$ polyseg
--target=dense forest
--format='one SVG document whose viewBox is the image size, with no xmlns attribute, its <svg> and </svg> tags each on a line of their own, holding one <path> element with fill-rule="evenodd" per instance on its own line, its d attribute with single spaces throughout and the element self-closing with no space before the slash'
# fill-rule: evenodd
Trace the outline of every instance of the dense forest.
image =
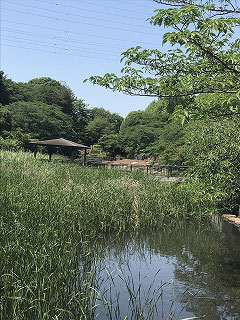
<svg viewBox="0 0 240 320">
<path fill-rule="evenodd" d="M 0 101 L 0 122 L 1 146 L 7 148 L 27 147 L 27 143 L 32 139 L 50 139 L 62 137 L 76 141 L 88 145 L 96 144 L 103 135 L 114 134 L 118 134 L 123 118 L 117 114 L 108 112 L 102 108 L 88 108 L 87 104 L 82 100 L 77 99 L 72 90 L 63 83 L 49 78 L 41 78 L 33 79 L 26 83 L 19 82 L 15 82 L 7 78 L 2 71 L 0 77 L 0 88 L 1 92 Z"/>
<path fill-rule="evenodd" d="M 9 149 L 28 148 L 28 142 L 34 139 L 48 139 L 64 137 L 86 145 L 100 145 L 106 154 L 112 156 L 123 156 L 127 157 L 150 156 L 164 163 L 182 163 L 183 159 L 177 150 L 182 143 L 183 129 L 181 123 L 172 117 L 175 108 L 181 101 L 174 99 L 161 99 L 151 102 L 144 111 L 132 111 L 124 120 L 119 114 L 110 112 L 102 108 L 90 108 L 82 99 L 77 99 L 71 89 L 63 83 L 49 78 L 41 78 L 33 79 L 26 83 L 16 82 L 7 78 L 2 71 L 0 75 L 1 94 L 0 101 L 0 142 L 1 148 Z"/>
<path fill-rule="evenodd" d="M 178 150 L 182 143 L 184 129 L 179 121 L 174 119 L 173 114 L 176 106 L 180 103 L 187 103 L 191 100 L 161 99 L 151 102 L 144 111 L 133 111 L 124 119 L 116 113 L 112 113 L 102 108 L 90 108 L 82 99 L 77 99 L 71 89 L 63 83 L 49 78 L 41 78 L 33 79 L 26 83 L 16 82 L 7 78 L 2 71 L 0 77 L 1 94 L 0 99 L 0 142 L 1 148 L 9 149 L 28 148 L 28 142 L 34 139 L 49 139 L 63 137 L 88 145 L 100 145 L 107 155 L 131 157 L 144 156 L 150 156 L 163 163 L 177 164 L 184 162 Z"/>
<path fill-rule="evenodd" d="M 88 145 L 99 145 L 108 156 L 120 156 L 132 158 L 142 156 L 149 157 L 160 164 L 177 165 L 185 165 L 189 167 L 188 175 L 191 179 L 191 187 L 184 183 L 183 188 L 191 188 L 193 201 L 206 201 L 220 208 L 233 208 L 239 201 L 239 182 L 240 157 L 239 115 L 229 117 L 225 116 L 215 117 L 209 114 L 209 110 L 213 109 L 217 113 L 222 98 L 221 94 L 179 98 L 160 98 L 150 103 L 144 111 L 131 111 L 125 119 L 116 113 L 112 113 L 102 108 L 90 108 L 82 99 L 77 99 L 71 89 L 63 83 L 49 78 L 37 78 L 25 83 L 18 83 L 7 78 L 1 71 L 0 122 L 0 148 L 10 150 L 27 149 L 29 141 L 33 139 L 48 139 L 62 137 Z M 202 117 L 180 122 L 179 109 L 184 107 L 193 108 L 197 105 L 202 107 Z"/>
</svg>

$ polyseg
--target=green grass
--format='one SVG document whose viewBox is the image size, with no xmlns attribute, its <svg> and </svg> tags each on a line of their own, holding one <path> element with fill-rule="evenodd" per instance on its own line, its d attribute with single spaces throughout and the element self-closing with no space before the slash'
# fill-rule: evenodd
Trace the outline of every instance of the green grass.
<svg viewBox="0 0 240 320">
<path fill-rule="evenodd" d="M 138 172 L 126 172 L 115 170 L 89 168 L 69 163 L 34 160 L 32 154 L 21 152 L 2 152 L 0 154 L 0 230 L 1 234 L 0 247 L 1 258 L 0 263 L 0 319 L 8 320 L 63 319 L 91 319 L 95 309 L 95 281 L 94 256 L 89 250 L 87 242 L 93 237 L 107 231 L 121 232 L 154 227 L 158 225 L 166 218 L 185 218 L 194 215 L 204 215 L 204 211 L 191 202 L 189 195 L 176 184 L 164 184 L 150 177 Z"/>
</svg>

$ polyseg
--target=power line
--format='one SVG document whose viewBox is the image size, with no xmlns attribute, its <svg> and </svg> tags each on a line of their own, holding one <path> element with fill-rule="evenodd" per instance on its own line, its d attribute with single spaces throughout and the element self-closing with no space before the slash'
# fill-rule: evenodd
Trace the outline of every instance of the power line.
<svg viewBox="0 0 240 320">
<path fill-rule="evenodd" d="M 136 25 L 123 22 L 121 22 L 110 20 L 103 19 L 99 18 L 95 18 L 87 16 L 76 14 L 60 11 L 54 10 L 52 9 L 42 8 L 34 6 L 23 4 L 18 3 L 6 0 L 1 0 L 4 2 L 21 6 L 24 6 L 30 8 L 38 9 L 50 12 L 53 12 L 63 14 L 68 16 L 72 15 L 73 16 L 90 19 L 92 20 L 96 20 L 106 22 L 114 23 L 131 26 L 141 28 L 146 28 L 146 26 Z M 5 10 L 9 10 L 11 9 L 7 9 Z"/>
<path fill-rule="evenodd" d="M 112 61 L 116 61 L 120 62 L 118 60 L 107 58 L 97 57 L 86 55 L 78 55 L 69 53 L 54 51 L 52 51 L 41 49 L 30 48 L 18 46 L 5 44 L 2 44 L 2 46 L 18 48 L 23 49 L 34 51 L 38 51 L 50 53 L 56 54 L 67 55 L 71 56 L 82 57 L 94 59 L 108 60 Z"/>
<path fill-rule="evenodd" d="M 126 2 L 126 1 L 117 0 L 117 2 L 117 3 L 121 3 L 129 5 L 129 4 L 132 5 L 132 3 L 131 2 L 133 1 Z M 152 6 L 148 6 L 144 5 L 141 4 L 141 7 L 153 9 L 153 7 Z M 137 3 L 133 4 L 135 7 L 136 4 Z M 116 2 L 115 0 L 111 0 L 115 2 Z M 139 0 L 136 1 L 139 2 Z"/>
<path fill-rule="evenodd" d="M 72 34 L 83 35 L 92 37 L 96 37 L 96 36 L 91 34 L 83 33 L 61 29 L 54 28 L 42 26 L 29 24 L 15 21 L 4 19 L 3 19 L 0 21 L 8 22 L 16 24 L 39 28 L 51 30 L 58 31 L 62 32 L 66 34 Z M 118 41 L 129 42 L 129 40 L 125 39 L 111 37 L 107 37 L 100 35 L 97 36 L 99 38 L 102 38 L 110 40 L 114 40 Z M 142 42 L 142 44 L 151 45 L 155 47 L 156 47 L 156 44 L 146 42 Z"/>
<path fill-rule="evenodd" d="M 130 19 L 133 19 L 133 16 L 128 16 L 117 14 L 101 11 L 91 10 L 93 9 L 82 8 L 74 6 L 64 4 L 53 2 L 48 1 L 44 0 L 34 0 L 38 2 L 46 3 L 57 6 L 65 7 L 75 9 L 91 12 L 103 14 L 114 16 Z M 134 16 L 134 19 L 137 20 L 142 21 L 146 21 L 145 19 L 139 18 Z"/>
<path fill-rule="evenodd" d="M 133 10 L 118 8 L 106 5 L 103 5 L 98 3 L 94 3 L 94 6 L 106 7 L 107 8 L 116 10 L 120 10 L 126 12 L 130 12 L 136 14 L 136 13 L 141 14 L 143 13 L 141 12 L 140 12 Z M 92 6 L 92 3 L 84 0 L 81 0 L 81 3 L 91 4 Z M 78 0 L 72 0 L 70 1 L 79 2 L 79 0 Z"/>
<path fill-rule="evenodd" d="M 109 27 L 108 26 L 104 26 L 100 25 L 92 24 L 80 21 L 68 20 L 69 19 L 56 18 L 48 16 L 32 13 L 22 11 L 11 9 L 5 8 L 1 8 L 4 10 L 10 11 L 12 12 L 21 13 L 29 15 L 41 17 L 54 20 L 57 21 L 61 21 L 74 23 L 87 25 L 104 28 L 109 29 Z M 114 27 L 111 26 L 111 29 L 117 30 L 131 32 L 136 33 L 148 34 L 156 36 L 158 35 L 153 33 L 142 31 L 137 31 L 133 30 L 125 29 Z"/>
<path fill-rule="evenodd" d="M 26 41 L 30 44 L 38 45 L 45 44 L 50 44 L 52 48 L 52 45 L 54 45 L 54 48 L 61 49 L 68 51 L 79 51 L 79 49 L 84 50 L 84 52 L 92 53 L 96 53 L 96 51 L 92 51 L 87 49 L 89 48 L 81 47 L 72 47 L 77 49 L 68 48 L 64 47 L 59 47 L 58 44 L 53 43 L 49 42 L 36 40 L 20 38 L 16 37 L 11 37 L 10 38 L 18 40 L 14 40 L 14 41 L 23 43 L 22 42 L 24 41 L 20 41 L 23 40 L 25 41 L 23 42 L 26 43 Z M 104 55 L 113 56 L 111 57 L 116 57 L 116 55 L 113 55 L 106 52 L 108 51 L 101 50 L 101 51 L 105 52 Z M 1 37 L 2 40 L 10 41 L 12 41 L 8 39 L 10 37 L 6 38 Z M 115 54 L 120 54 L 118 53 L 117 53 Z M 33 42 L 35 43 L 32 43 Z"/>
<path fill-rule="evenodd" d="M 109 44 L 97 42 L 95 41 L 86 41 L 69 38 L 65 38 L 56 36 L 52 36 L 39 33 L 35 33 L 23 31 L 15 30 L 17 29 L 5 28 L 1 28 L 2 31 L 5 31 L 17 33 L 25 35 L 28 35 L 37 37 L 48 38 L 54 40 L 58 40 L 63 41 L 69 43 L 73 42 L 74 43 L 83 43 L 92 45 L 93 44 L 100 46 L 111 48 L 115 48 L 123 50 L 127 50 L 125 49 L 124 49 L 120 46 L 114 46 Z"/>
</svg>

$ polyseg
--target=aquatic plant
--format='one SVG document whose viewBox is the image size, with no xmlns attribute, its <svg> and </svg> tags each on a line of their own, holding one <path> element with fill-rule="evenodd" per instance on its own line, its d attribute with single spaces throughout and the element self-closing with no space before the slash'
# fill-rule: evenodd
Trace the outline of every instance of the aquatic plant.
<svg viewBox="0 0 240 320">
<path fill-rule="evenodd" d="M 93 237 L 108 230 L 113 230 L 117 233 L 127 230 L 134 230 L 141 228 L 154 227 L 167 217 L 184 217 L 191 216 L 195 213 L 204 214 L 198 206 L 192 206 L 188 196 L 179 189 L 176 184 L 164 184 L 142 173 L 82 167 L 76 164 L 57 161 L 49 163 L 42 158 L 36 161 L 30 153 L 0 151 L 0 177 L 1 181 L 0 192 L 0 230 L 1 234 L 0 247 L 0 318 L 7 320 L 43 319 L 47 320 L 78 319 L 91 319 L 96 309 L 96 294 L 95 259 L 88 246 L 88 241 Z"/>
</svg>

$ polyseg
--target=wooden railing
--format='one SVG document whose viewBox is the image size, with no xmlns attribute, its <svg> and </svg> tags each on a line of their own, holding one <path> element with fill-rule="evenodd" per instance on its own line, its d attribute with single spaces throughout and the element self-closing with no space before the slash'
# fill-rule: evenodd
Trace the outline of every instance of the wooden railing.
<svg viewBox="0 0 240 320">
<path fill-rule="evenodd" d="M 146 164 L 148 165 L 132 164 L 114 164 L 110 162 L 98 161 L 88 161 L 87 166 L 94 167 L 102 168 L 117 169 L 129 171 L 141 170 L 148 174 L 157 174 L 166 177 L 180 176 L 184 174 L 188 167 L 187 166 L 183 166 L 161 165 L 154 165 Z"/>
</svg>

